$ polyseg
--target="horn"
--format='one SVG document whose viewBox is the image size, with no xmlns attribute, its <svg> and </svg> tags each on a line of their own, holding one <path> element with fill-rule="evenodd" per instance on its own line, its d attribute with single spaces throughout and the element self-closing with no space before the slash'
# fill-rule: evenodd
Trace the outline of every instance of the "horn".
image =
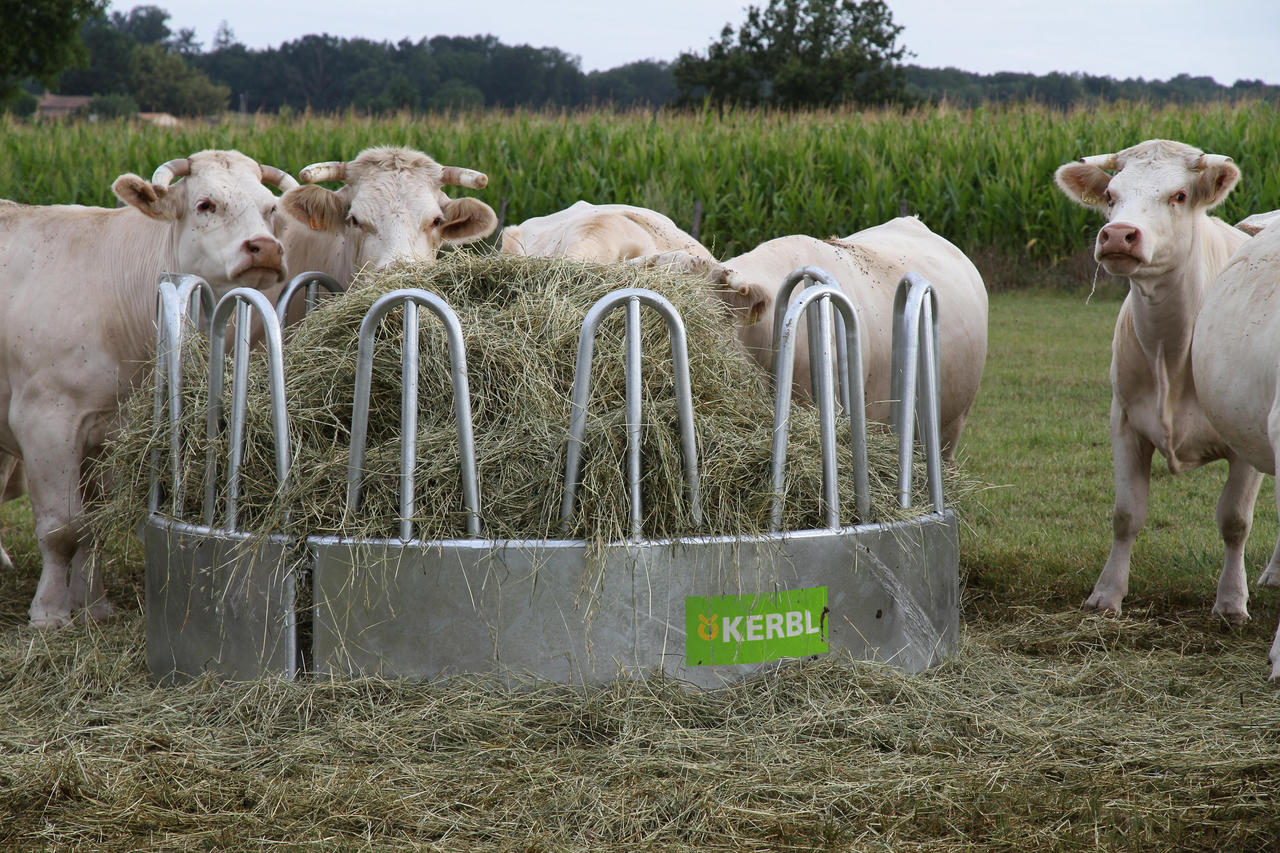
<svg viewBox="0 0 1280 853">
<path fill-rule="evenodd" d="M 277 187 L 282 191 L 286 191 L 299 187 L 298 182 L 290 175 L 279 168 L 267 165 L 260 165 L 261 178 L 263 182 Z"/>
<path fill-rule="evenodd" d="M 329 161 L 309 165 L 301 170 L 298 176 L 301 182 L 311 184 L 326 181 L 345 181 L 347 165 L 344 161 Z"/>
<path fill-rule="evenodd" d="M 1194 168 L 1198 171 L 1202 171 L 1208 168 L 1221 166 L 1227 163 L 1232 163 L 1233 161 L 1231 157 L 1223 155 L 1211 154 L 1202 154 L 1198 160 Z"/>
<path fill-rule="evenodd" d="M 444 166 L 442 185 L 448 185 L 461 186 L 474 189 L 483 189 L 487 186 L 488 178 L 484 173 L 465 168 L 453 166 Z"/>
<path fill-rule="evenodd" d="M 168 161 L 157 168 L 153 174 L 152 183 L 167 186 L 176 178 L 189 175 L 191 170 L 190 160 L 186 158 L 179 158 Z"/>
<path fill-rule="evenodd" d="M 1114 154 L 1102 154 L 1081 158 L 1079 162 L 1105 170 L 1113 170 L 1117 169 L 1117 156 Z"/>
</svg>

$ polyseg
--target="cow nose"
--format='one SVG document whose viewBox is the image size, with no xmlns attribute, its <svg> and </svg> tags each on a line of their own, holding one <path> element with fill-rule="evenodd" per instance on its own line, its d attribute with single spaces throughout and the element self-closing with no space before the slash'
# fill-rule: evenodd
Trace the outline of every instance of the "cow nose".
<svg viewBox="0 0 1280 853">
<path fill-rule="evenodd" d="M 255 266 L 281 266 L 283 258 L 283 247 L 279 241 L 270 237 L 259 237 L 244 241 L 242 249 L 252 257 Z"/>
<path fill-rule="evenodd" d="M 1136 226 L 1120 223 L 1111 223 L 1101 229 L 1098 236 L 1098 255 L 1118 254 L 1135 255 L 1139 252 L 1142 241 L 1142 233 Z"/>
</svg>

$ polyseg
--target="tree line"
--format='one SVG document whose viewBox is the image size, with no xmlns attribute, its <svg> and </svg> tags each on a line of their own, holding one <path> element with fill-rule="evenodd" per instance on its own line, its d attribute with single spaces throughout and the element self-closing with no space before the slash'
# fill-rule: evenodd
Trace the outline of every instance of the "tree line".
<svg viewBox="0 0 1280 853">
<path fill-rule="evenodd" d="M 582 72 L 579 59 L 557 48 L 505 44 L 493 36 L 437 36 L 393 43 L 328 35 L 306 35 L 271 48 L 251 49 L 240 43 L 224 21 L 207 48 L 191 29 L 171 29 L 169 12 L 153 4 L 107 14 L 104 0 L 21 0 L 17 25 L 0 31 L 0 100 L 20 114 L 34 110 L 34 93 L 46 86 L 62 94 L 92 96 L 90 112 L 108 116 L 150 111 L 186 116 L 217 114 L 228 109 L 247 112 L 293 110 L 381 112 L 482 108 L 677 107 L 713 103 L 797 108 L 848 105 L 920 105 L 945 101 L 958 107 L 1005 101 L 1036 101 L 1063 109 L 1080 103 L 1142 100 L 1154 103 L 1195 103 L 1247 97 L 1280 102 L 1280 86 L 1245 80 L 1226 87 L 1207 77 L 1180 75 L 1168 81 L 1123 80 L 1082 74 L 976 74 L 952 68 L 931 69 L 903 63 L 909 55 L 885 0 L 770 0 L 762 7 L 749 7 L 740 26 L 728 24 L 705 51 L 684 53 L 671 62 L 646 59 L 604 71 Z M 38 52 L 10 41 L 42 39 Z"/>
</svg>

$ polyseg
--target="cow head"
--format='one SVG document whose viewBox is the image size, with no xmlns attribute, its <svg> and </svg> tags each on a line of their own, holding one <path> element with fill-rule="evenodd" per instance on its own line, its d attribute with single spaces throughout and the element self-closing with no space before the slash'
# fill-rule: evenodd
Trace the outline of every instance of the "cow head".
<svg viewBox="0 0 1280 853">
<path fill-rule="evenodd" d="M 1060 167 L 1055 174 L 1055 182 L 1068 197 L 1103 214 L 1109 222 L 1098 232 L 1094 256 L 1110 274 L 1130 277 L 1162 275 L 1182 265 L 1197 245 L 1196 232 L 1208 211 L 1222 202 L 1240 178 L 1240 171 L 1227 156 L 1207 154 L 1191 146 L 1167 140 L 1150 140 L 1113 154 L 1095 155 Z"/>
<path fill-rule="evenodd" d="M 166 163 L 158 168 L 149 182 L 134 174 L 122 174 L 113 184 L 113 192 L 122 201 L 155 220 L 171 223 L 172 256 L 177 267 L 174 271 L 200 275 L 218 292 L 237 286 L 266 287 L 286 279 L 284 250 L 278 237 L 277 198 L 263 183 L 287 190 L 298 185 L 292 177 L 276 168 L 263 165 L 236 151 L 209 150 Z"/>
<path fill-rule="evenodd" d="M 354 271 L 370 264 L 381 269 L 403 260 L 433 261 L 441 245 L 461 245 L 484 238 L 497 227 L 497 216 L 487 204 L 472 198 L 449 199 L 440 188 L 449 185 L 481 189 L 487 185 L 487 175 L 468 169 L 441 165 L 420 152 L 398 146 L 366 149 L 353 161 L 316 163 L 305 168 L 298 174 L 304 185 L 286 193 L 282 200 L 286 212 L 313 230 L 342 235 Z M 335 191 L 314 185 L 323 181 L 341 181 L 345 185 Z"/>
</svg>

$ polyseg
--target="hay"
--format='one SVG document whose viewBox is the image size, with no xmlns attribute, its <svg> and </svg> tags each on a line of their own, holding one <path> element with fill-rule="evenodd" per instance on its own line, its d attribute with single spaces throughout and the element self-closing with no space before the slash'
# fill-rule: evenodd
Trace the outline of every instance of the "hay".
<svg viewBox="0 0 1280 853">
<path fill-rule="evenodd" d="M 772 497 L 768 481 L 773 399 L 762 372 L 748 362 L 733 335 L 723 306 L 707 294 L 705 281 L 636 267 L 457 253 L 439 264 L 365 276 L 341 299 L 328 300 L 290 335 L 284 358 L 293 455 L 291 480 L 283 490 L 276 489 L 264 358 L 251 358 L 248 439 L 239 504 L 241 529 L 302 535 L 329 534 L 374 538 L 398 536 L 398 474 L 400 451 L 400 309 L 383 322 L 375 353 L 363 503 L 358 513 L 344 518 L 349 437 L 359 322 L 376 298 L 398 287 L 418 287 L 437 293 L 459 313 L 465 338 L 480 483 L 483 532 L 488 538 L 564 538 L 559 522 L 565 445 L 578 332 L 588 310 L 602 295 L 621 287 L 648 287 L 661 293 L 677 307 L 687 327 L 705 522 L 693 525 L 685 497 L 666 327 L 656 313 L 644 310 L 644 532 L 649 539 L 709 534 L 753 534 L 767 531 Z M 630 533 L 623 422 L 622 310 L 606 321 L 597 343 L 592 396 L 576 515 L 568 536 L 597 543 L 624 540 Z M 424 541 L 467 535 L 445 337 L 429 312 L 423 311 L 415 532 Z M 153 423 L 150 395 L 137 394 L 127 409 L 125 427 L 103 456 L 114 488 L 107 506 L 96 515 L 100 527 L 132 528 L 145 504 L 147 457 L 153 447 L 167 454 L 168 425 Z M 812 408 L 793 409 L 784 519 L 786 530 L 823 527 L 818 420 Z M 205 354 L 188 347 L 182 432 L 184 481 L 178 507 L 163 507 L 181 519 L 202 519 L 206 403 Z M 885 428 L 873 426 L 868 435 L 874 520 L 892 520 L 927 510 L 923 465 L 917 465 L 915 510 L 902 511 L 896 502 L 896 441 Z M 848 525 L 866 520 L 855 517 L 848 439 L 840 443 L 842 521 Z M 225 429 L 217 450 L 225 474 Z"/>
<path fill-rule="evenodd" d="M 39 634 L 17 626 L 25 598 L 8 600 L 0 638 L 0 848 L 249 849 L 280 845 L 341 849 L 516 850 L 1242 850 L 1274 847 L 1274 785 L 1280 717 L 1273 690 L 1262 678 L 1258 647 L 1266 630 L 1224 631 L 1218 622 L 1136 613 L 1121 620 L 1021 608 L 1008 622 L 970 624 L 955 659 L 914 677 L 881 665 L 832 660 L 806 662 L 714 692 L 687 691 L 663 677 L 578 690 L 545 684 L 519 689 L 464 679 L 445 687 L 374 680 L 221 684 L 211 679 L 164 690 L 150 685 L 137 610 L 112 625 Z"/>
</svg>

